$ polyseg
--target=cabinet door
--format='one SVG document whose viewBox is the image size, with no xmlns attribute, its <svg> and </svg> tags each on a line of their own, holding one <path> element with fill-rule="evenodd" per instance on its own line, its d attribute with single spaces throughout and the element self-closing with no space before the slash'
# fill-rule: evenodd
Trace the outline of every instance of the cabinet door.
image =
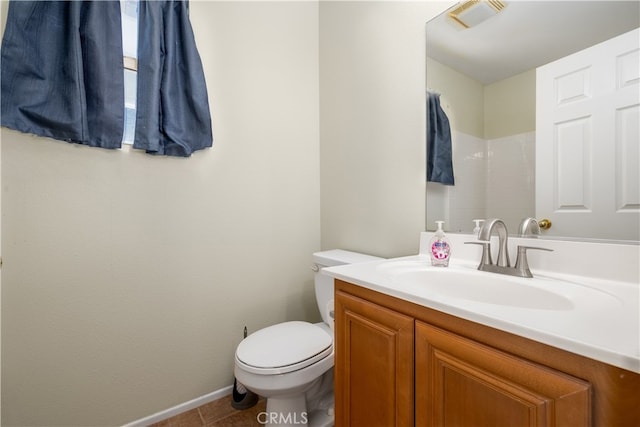
<svg viewBox="0 0 640 427">
<path fill-rule="evenodd" d="M 513 356 L 416 320 L 416 426 L 510 426 L 560 426 L 575 427 L 591 425 L 591 388 L 589 383 Z"/>
<path fill-rule="evenodd" d="M 359 426 L 376 427 L 413 426 L 414 396 L 413 379 L 414 375 L 413 342 L 414 319 L 410 317 L 337 290 L 335 302 L 335 388 L 336 426 Z"/>
</svg>

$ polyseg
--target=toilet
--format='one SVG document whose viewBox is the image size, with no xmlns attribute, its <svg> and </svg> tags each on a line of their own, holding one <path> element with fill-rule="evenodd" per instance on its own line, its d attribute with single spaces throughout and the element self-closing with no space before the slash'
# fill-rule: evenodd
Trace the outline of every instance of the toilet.
<svg viewBox="0 0 640 427">
<path fill-rule="evenodd" d="M 333 315 L 334 291 L 333 278 L 321 274 L 320 270 L 325 267 L 377 260 L 377 257 L 343 250 L 336 249 L 314 253 L 313 258 L 315 275 L 314 279 L 316 299 L 323 322 L 315 324 L 302 321 L 290 321 L 270 326 L 252 333 L 239 344 L 236 350 L 234 371 L 236 379 L 248 389 L 267 399 L 266 412 L 258 414 L 258 421 L 271 426 L 283 426 L 306 425 L 316 427 L 334 426 L 333 370 L 334 360 L 333 335 Z"/>
</svg>

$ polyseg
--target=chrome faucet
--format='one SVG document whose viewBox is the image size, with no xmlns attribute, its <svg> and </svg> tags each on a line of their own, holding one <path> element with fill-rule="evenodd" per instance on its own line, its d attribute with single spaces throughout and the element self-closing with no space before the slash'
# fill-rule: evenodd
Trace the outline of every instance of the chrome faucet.
<svg viewBox="0 0 640 427">
<path fill-rule="evenodd" d="M 529 217 L 522 220 L 519 227 L 519 234 L 518 232 L 519 237 L 538 237 L 541 233 L 540 227 L 538 221 L 534 218 Z"/>
<path fill-rule="evenodd" d="M 535 249 L 539 250 L 552 251 L 551 249 L 537 247 L 518 245 L 517 250 L 517 259 L 514 267 L 510 266 L 507 242 L 508 242 L 508 232 L 505 224 L 501 219 L 488 219 L 484 223 L 478 234 L 478 242 L 464 242 L 466 243 L 483 245 L 483 249 L 482 258 L 478 267 L 478 270 L 521 277 L 533 277 L 528 264 L 526 253 L 527 249 Z M 499 243 L 498 259 L 496 264 L 492 262 L 490 241 L 495 228 L 498 235 Z M 535 234 L 535 228 L 532 224 L 538 225 L 536 219 L 529 218 L 521 223 L 520 231 L 528 232 L 530 227 L 534 227 L 533 229 Z"/>
<path fill-rule="evenodd" d="M 499 248 L 497 266 L 504 267 L 509 267 L 510 264 L 509 259 L 507 243 L 508 239 L 508 232 L 505 223 L 499 219 L 490 219 L 485 221 L 478 235 L 478 240 L 483 241 L 490 242 L 494 227 L 497 231 L 499 240 Z"/>
</svg>

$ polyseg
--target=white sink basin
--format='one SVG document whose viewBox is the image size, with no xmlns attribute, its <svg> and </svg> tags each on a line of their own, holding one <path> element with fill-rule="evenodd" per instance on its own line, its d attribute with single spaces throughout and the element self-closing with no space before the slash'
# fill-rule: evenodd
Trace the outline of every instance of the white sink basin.
<svg viewBox="0 0 640 427">
<path fill-rule="evenodd" d="M 409 261 L 394 261 L 378 265 L 379 272 L 383 273 L 397 286 L 409 292 L 432 298 L 452 300 L 463 300 L 506 307 L 561 311 L 574 310 L 576 306 L 585 307 L 614 308 L 623 304 L 618 298 L 601 290 L 571 282 L 543 277 L 527 278 L 478 271 L 474 268 L 463 266 L 433 267 L 423 262 Z"/>
<path fill-rule="evenodd" d="M 640 373 L 640 289 L 637 282 L 605 279 L 597 275 L 578 275 L 546 270 L 533 270 L 534 278 L 522 278 L 477 270 L 477 261 L 463 258 L 453 259 L 449 267 L 431 267 L 428 256 L 418 255 L 400 258 L 323 268 L 323 274 L 411 303 L 521 336 L 626 369 Z"/>
</svg>

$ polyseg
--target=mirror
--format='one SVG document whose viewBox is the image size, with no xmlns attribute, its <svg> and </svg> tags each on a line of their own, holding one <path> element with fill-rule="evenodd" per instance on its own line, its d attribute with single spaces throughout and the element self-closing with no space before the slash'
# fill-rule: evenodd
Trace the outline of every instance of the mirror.
<svg viewBox="0 0 640 427">
<path fill-rule="evenodd" d="M 450 122 L 452 138 L 455 187 L 427 182 L 426 213 L 427 230 L 434 230 L 434 220 L 445 219 L 447 231 L 470 233 L 474 226 L 472 219 L 498 217 L 504 219 L 511 233 L 515 233 L 521 218 L 535 217 L 535 154 L 536 68 L 639 27 L 640 23 L 640 2 L 631 1 L 504 1 L 504 8 L 483 21 L 466 29 L 448 16 L 449 12 L 459 7 L 461 2 L 426 24 L 426 90 L 440 94 L 440 103 Z M 589 229 L 581 230 L 580 238 L 594 238 Z"/>
</svg>

